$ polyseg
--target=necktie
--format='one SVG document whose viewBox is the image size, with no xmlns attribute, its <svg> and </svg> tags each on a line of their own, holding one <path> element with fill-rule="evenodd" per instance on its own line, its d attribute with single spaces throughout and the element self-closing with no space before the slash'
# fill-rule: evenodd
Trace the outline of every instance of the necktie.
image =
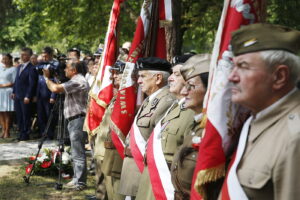
<svg viewBox="0 0 300 200">
<path fill-rule="evenodd" d="M 21 64 L 19 73 L 19 77 L 22 71 L 23 71 L 25 67 L 24 66 L 26 65 L 22 64 Z"/>
</svg>

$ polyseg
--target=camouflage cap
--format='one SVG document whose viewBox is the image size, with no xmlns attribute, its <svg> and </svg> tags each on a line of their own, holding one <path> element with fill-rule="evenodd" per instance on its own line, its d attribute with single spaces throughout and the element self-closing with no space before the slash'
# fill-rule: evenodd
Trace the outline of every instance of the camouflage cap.
<svg viewBox="0 0 300 200">
<path fill-rule="evenodd" d="M 270 24 L 256 23 L 258 24 L 247 25 L 232 33 L 232 38 L 231 43 L 233 52 L 235 56 L 241 55 L 242 54 L 260 51 L 267 50 L 285 50 L 298 55 L 300 48 L 300 32 L 296 30 L 283 26 Z"/>
<path fill-rule="evenodd" d="M 183 65 L 180 69 L 181 74 L 183 77 L 185 81 L 186 81 L 200 74 L 209 72 L 210 63 L 211 59 L 211 55 L 209 54 L 197 54 L 188 59 Z"/>
</svg>

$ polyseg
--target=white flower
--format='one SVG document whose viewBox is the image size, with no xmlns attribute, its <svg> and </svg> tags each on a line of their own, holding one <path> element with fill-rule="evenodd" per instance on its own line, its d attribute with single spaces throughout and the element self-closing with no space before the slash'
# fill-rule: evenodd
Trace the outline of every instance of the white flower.
<svg viewBox="0 0 300 200">
<path fill-rule="evenodd" d="M 63 152 L 62 157 L 62 163 L 66 165 L 70 162 L 71 158 L 70 154 L 67 152 Z"/>
<path fill-rule="evenodd" d="M 44 153 L 39 157 L 38 156 L 37 161 L 42 162 L 47 159 L 49 159 L 49 157 Z"/>
</svg>

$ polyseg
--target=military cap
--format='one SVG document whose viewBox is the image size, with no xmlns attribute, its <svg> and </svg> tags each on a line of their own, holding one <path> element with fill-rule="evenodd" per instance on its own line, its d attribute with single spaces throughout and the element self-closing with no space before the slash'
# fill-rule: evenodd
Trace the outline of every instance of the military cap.
<svg viewBox="0 0 300 200">
<path fill-rule="evenodd" d="M 103 48 L 98 48 L 96 52 L 95 51 L 94 56 L 101 56 L 103 52 Z"/>
<path fill-rule="evenodd" d="M 296 30 L 284 26 L 269 24 L 258 23 L 246 26 L 245 26 L 236 31 L 232 33 L 232 38 L 231 43 L 233 52 L 235 56 L 247 53 L 268 50 L 285 50 L 298 55 L 300 48 L 300 32 Z"/>
<path fill-rule="evenodd" d="M 172 64 L 174 66 L 176 65 L 185 63 L 189 58 L 195 55 L 196 54 L 184 54 L 186 55 L 182 55 L 180 56 L 178 55 L 173 57 L 171 65 Z"/>
<path fill-rule="evenodd" d="M 171 68 L 171 65 L 167 60 L 156 57 L 149 57 L 145 58 L 139 58 L 137 61 L 136 66 L 137 70 L 141 71 L 142 70 L 148 70 L 165 71 L 170 72 Z"/>
<path fill-rule="evenodd" d="M 180 69 L 181 74 L 183 77 L 185 81 L 186 81 L 194 77 L 203 73 L 208 73 L 209 71 L 211 56 L 210 54 L 198 54 L 191 57 L 191 58 L 186 61 Z"/>
<path fill-rule="evenodd" d="M 111 70 L 115 70 L 119 73 L 123 73 L 123 72 L 125 68 L 126 63 L 120 60 L 117 60 L 114 65 L 114 66 L 109 69 Z"/>
</svg>

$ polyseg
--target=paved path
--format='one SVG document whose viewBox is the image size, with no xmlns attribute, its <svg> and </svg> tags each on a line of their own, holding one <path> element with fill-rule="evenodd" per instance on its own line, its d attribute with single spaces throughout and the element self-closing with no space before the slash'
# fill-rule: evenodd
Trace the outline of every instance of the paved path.
<svg viewBox="0 0 300 200">
<path fill-rule="evenodd" d="M 29 156 L 34 155 L 37 153 L 38 149 L 39 140 L 35 141 L 23 141 L 19 142 L 11 143 L 0 144 L 0 153 L 1 151 L 0 158 L 0 165 L 5 164 L 9 164 L 19 162 L 23 162 L 23 159 Z M 57 141 L 53 140 L 55 141 L 45 141 L 41 149 L 46 148 L 57 149 Z"/>
</svg>

